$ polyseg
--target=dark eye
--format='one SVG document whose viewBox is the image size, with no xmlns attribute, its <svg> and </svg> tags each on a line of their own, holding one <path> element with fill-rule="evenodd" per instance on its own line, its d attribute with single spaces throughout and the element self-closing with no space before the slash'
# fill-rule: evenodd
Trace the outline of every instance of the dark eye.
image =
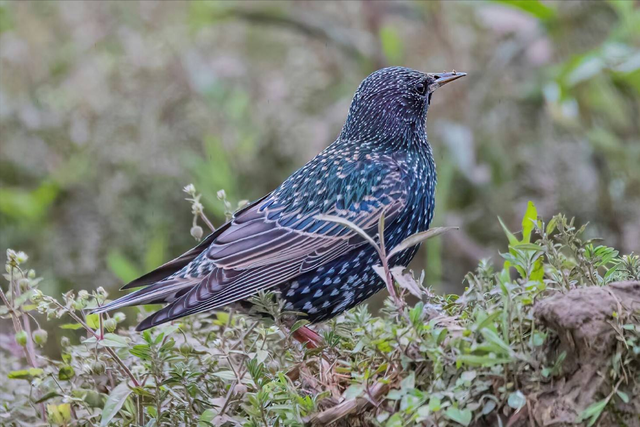
<svg viewBox="0 0 640 427">
<path fill-rule="evenodd" d="M 424 83 L 422 82 L 418 84 L 417 83 L 416 88 L 417 92 L 421 95 L 425 95 L 427 91 L 427 85 Z"/>
</svg>

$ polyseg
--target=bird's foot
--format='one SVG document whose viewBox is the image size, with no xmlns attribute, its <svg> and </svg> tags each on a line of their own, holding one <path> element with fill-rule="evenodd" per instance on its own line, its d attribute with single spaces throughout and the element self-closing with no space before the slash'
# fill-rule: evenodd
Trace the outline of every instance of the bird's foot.
<svg viewBox="0 0 640 427">
<path fill-rule="evenodd" d="M 304 345 L 309 349 L 319 348 L 323 341 L 322 337 L 317 333 L 311 329 L 306 326 L 302 326 L 293 332 L 292 337 Z"/>
</svg>

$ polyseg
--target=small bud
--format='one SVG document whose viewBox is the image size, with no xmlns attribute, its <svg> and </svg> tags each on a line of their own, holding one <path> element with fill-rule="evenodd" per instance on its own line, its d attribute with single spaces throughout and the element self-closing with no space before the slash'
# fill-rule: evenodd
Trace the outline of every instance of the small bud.
<svg viewBox="0 0 640 427">
<path fill-rule="evenodd" d="M 181 354 L 185 356 L 190 354 L 192 352 L 193 348 L 191 345 L 185 342 L 186 343 L 181 344 L 179 349 Z"/>
<path fill-rule="evenodd" d="M 200 241 L 203 235 L 203 231 L 202 227 L 195 225 L 197 226 L 194 226 L 190 229 L 190 233 L 196 240 Z"/>
<path fill-rule="evenodd" d="M 100 361 L 96 361 L 90 364 L 90 371 L 91 373 L 96 375 L 100 375 L 104 373 L 106 369 L 106 366 L 104 362 Z"/>
<path fill-rule="evenodd" d="M 65 336 L 63 336 L 60 341 L 60 344 L 62 348 L 64 348 L 69 347 L 71 343 L 70 342 L 69 338 Z"/>
<path fill-rule="evenodd" d="M 28 278 L 30 279 L 34 279 L 36 278 L 36 274 L 35 270 L 31 269 L 28 272 Z"/>
<path fill-rule="evenodd" d="M 104 325 L 105 329 L 110 332 L 114 332 L 116 330 L 117 326 L 117 322 L 115 319 L 111 318 L 104 320 Z"/>
<path fill-rule="evenodd" d="M 89 298 L 89 293 L 85 290 L 80 290 L 78 293 L 78 298 L 85 300 Z"/>
<path fill-rule="evenodd" d="M 224 189 L 222 189 L 218 191 L 217 194 L 218 199 L 222 200 L 226 199 L 226 193 Z"/>
<path fill-rule="evenodd" d="M 8 261 L 13 261 L 16 259 L 17 255 L 15 251 L 11 249 L 7 249 L 6 252 L 6 254 Z"/>
<path fill-rule="evenodd" d="M 19 264 L 26 262 L 28 260 L 28 256 L 25 252 L 21 251 L 17 253 L 16 258 L 16 262 Z"/>
<path fill-rule="evenodd" d="M 16 343 L 23 347 L 25 347 L 26 346 L 28 337 L 26 332 L 23 330 L 17 333 L 16 332 L 15 339 Z"/>
<path fill-rule="evenodd" d="M 183 188 L 183 191 L 188 194 L 193 196 L 195 194 L 196 190 L 194 185 L 193 184 L 189 184 Z"/>
<path fill-rule="evenodd" d="M 26 278 L 23 278 L 18 281 L 18 283 L 19 287 L 22 292 L 25 292 L 30 289 L 30 280 Z"/>
<path fill-rule="evenodd" d="M 245 395 L 247 391 L 247 386 L 243 384 L 239 383 L 234 386 L 234 391 L 233 389 L 234 394 L 241 396 Z"/>
<path fill-rule="evenodd" d="M 106 297 L 108 295 L 104 288 L 100 286 L 101 287 L 98 287 L 96 291 L 98 295 L 103 296 L 101 297 Z"/>
<path fill-rule="evenodd" d="M 117 323 L 121 323 L 126 319 L 126 315 L 124 313 L 120 312 L 117 312 L 113 314 L 113 318 Z"/>
<path fill-rule="evenodd" d="M 42 300 L 43 294 L 40 290 L 36 289 L 35 289 L 32 294 L 30 298 L 31 302 L 35 303 L 36 304 L 40 303 Z M 40 312 L 40 307 L 38 309 Z"/>
<path fill-rule="evenodd" d="M 46 344 L 48 337 L 48 332 L 42 329 L 37 329 L 32 333 L 32 337 L 34 341 L 38 346 L 42 347 Z"/>
<path fill-rule="evenodd" d="M 463 332 L 463 336 L 466 337 L 467 337 L 471 336 L 472 332 L 471 330 L 467 329 L 466 328 Z"/>
</svg>

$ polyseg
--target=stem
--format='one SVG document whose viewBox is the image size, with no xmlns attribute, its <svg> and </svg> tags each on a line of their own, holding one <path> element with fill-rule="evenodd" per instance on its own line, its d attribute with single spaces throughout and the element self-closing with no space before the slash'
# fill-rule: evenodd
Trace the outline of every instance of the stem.
<svg viewBox="0 0 640 427">
<path fill-rule="evenodd" d="M 48 297 L 47 301 L 53 302 L 57 307 L 66 311 L 69 316 L 82 325 L 89 334 L 94 337 L 99 341 L 103 339 L 99 334 L 86 324 L 86 322 L 73 312 L 68 309 L 60 304 L 55 298 Z M 103 347 L 107 352 L 121 368 L 124 372 L 127 377 L 131 380 L 135 387 L 139 387 L 140 385 L 138 381 L 133 374 L 116 353 L 112 348 L 108 347 Z"/>
<path fill-rule="evenodd" d="M 200 217 L 206 225 L 210 228 L 211 232 L 215 232 L 216 229 L 215 228 L 211 221 L 208 219 L 204 213 L 205 212 L 200 211 L 199 214 Z"/>
</svg>

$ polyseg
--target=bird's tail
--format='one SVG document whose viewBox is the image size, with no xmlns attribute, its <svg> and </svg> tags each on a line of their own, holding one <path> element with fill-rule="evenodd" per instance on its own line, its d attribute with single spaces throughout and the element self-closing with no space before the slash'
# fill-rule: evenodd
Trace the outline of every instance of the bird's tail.
<svg viewBox="0 0 640 427">
<path fill-rule="evenodd" d="M 101 313 L 118 309 L 125 307 L 147 304 L 162 304 L 171 303 L 185 293 L 202 279 L 185 279 L 178 277 L 170 277 L 138 290 L 92 310 L 91 313 Z"/>
</svg>

